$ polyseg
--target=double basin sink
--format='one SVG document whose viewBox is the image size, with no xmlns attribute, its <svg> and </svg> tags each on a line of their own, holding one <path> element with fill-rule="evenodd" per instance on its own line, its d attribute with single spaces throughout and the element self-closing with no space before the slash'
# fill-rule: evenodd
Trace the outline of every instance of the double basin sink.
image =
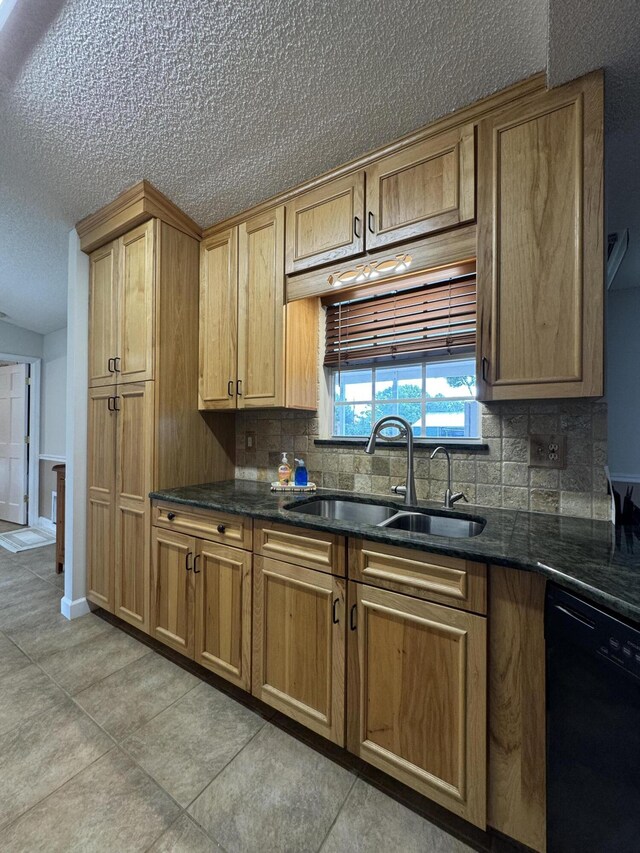
<svg viewBox="0 0 640 853">
<path fill-rule="evenodd" d="M 360 523 L 412 533 L 418 533 L 451 538 L 471 538 L 481 533 L 486 523 L 485 519 L 458 514 L 453 514 L 447 510 L 439 511 L 404 509 L 384 504 L 370 503 L 327 497 L 329 498 L 315 498 L 303 503 L 297 503 L 286 506 L 287 510 L 339 521 Z"/>
</svg>

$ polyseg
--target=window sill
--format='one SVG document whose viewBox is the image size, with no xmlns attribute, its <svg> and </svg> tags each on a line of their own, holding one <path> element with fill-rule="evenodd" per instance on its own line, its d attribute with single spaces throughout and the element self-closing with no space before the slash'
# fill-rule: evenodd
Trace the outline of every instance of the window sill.
<svg viewBox="0 0 640 853">
<path fill-rule="evenodd" d="M 470 452 L 485 451 L 489 450 L 489 445 L 478 439 L 459 440 L 455 439 L 436 439 L 414 438 L 414 449 L 432 449 L 441 445 L 452 451 Z M 368 442 L 367 438 L 336 437 L 327 439 L 314 439 L 314 445 L 322 447 L 341 447 L 364 448 Z M 376 445 L 381 448 L 406 448 L 406 441 L 380 441 Z"/>
</svg>

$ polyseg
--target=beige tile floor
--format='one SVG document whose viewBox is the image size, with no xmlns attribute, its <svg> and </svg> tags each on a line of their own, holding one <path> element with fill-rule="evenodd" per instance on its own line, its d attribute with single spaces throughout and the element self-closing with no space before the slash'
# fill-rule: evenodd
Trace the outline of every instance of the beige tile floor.
<svg viewBox="0 0 640 853">
<path fill-rule="evenodd" d="M 0 548 L 0 849 L 2 853 L 128 851 L 242 851 L 307 851 L 373 853 L 466 853 L 472 849 L 277 726 L 91 613 L 70 623 L 59 614 L 62 581 L 55 576 L 52 546 L 14 555 Z"/>
</svg>

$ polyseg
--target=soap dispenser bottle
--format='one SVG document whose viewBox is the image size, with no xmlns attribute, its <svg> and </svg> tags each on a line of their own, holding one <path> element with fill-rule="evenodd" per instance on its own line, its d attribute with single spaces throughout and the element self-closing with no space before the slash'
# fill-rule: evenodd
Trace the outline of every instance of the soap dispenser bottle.
<svg viewBox="0 0 640 853">
<path fill-rule="evenodd" d="M 295 470 L 294 481 L 296 486 L 308 486 L 308 474 L 307 469 L 303 460 L 295 458 L 296 467 Z"/>
<path fill-rule="evenodd" d="M 278 469 L 278 480 L 280 485 L 289 485 L 291 478 L 291 467 L 288 462 L 287 453 L 282 453 L 282 458 L 281 463 Z"/>
</svg>

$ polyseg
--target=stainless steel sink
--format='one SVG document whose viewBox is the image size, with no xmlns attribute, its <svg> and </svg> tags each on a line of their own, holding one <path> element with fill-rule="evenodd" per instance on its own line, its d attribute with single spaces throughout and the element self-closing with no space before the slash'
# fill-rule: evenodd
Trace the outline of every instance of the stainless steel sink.
<svg viewBox="0 0 640 853">
<path fill-rule="evenodd" d="M 293 511 L 336 520 L 358 522 L 377 525 L 397 514 L 397 508 L 380 505 L 337 499 L 328 498 L 326 499 L 315 499 L 305 503 L 289 505 L 286 509 Z"/>
<path fill-rule="evenodd" d="M 430 535 L 454 538 L 470 538 L 476 536 L 482 532 L 485 526 L 486 521 L 475 519 L 418 512 L 400 512 L 378 525 L 386 528 Z"/>
<path fill-rule="evenodd" d="M 426 511 L 399 511 L 397 507 L 380 504 L 372 504 L 336 498 L 317 498 L 302 503 L 288 504 L 286 510 L 342 521 L 363 523 L 396 530 L 452 538 L 469 538 L 480 534 L 486 525 L 485 520 L 458 515 L 451 515 Z"/>
</svg>

